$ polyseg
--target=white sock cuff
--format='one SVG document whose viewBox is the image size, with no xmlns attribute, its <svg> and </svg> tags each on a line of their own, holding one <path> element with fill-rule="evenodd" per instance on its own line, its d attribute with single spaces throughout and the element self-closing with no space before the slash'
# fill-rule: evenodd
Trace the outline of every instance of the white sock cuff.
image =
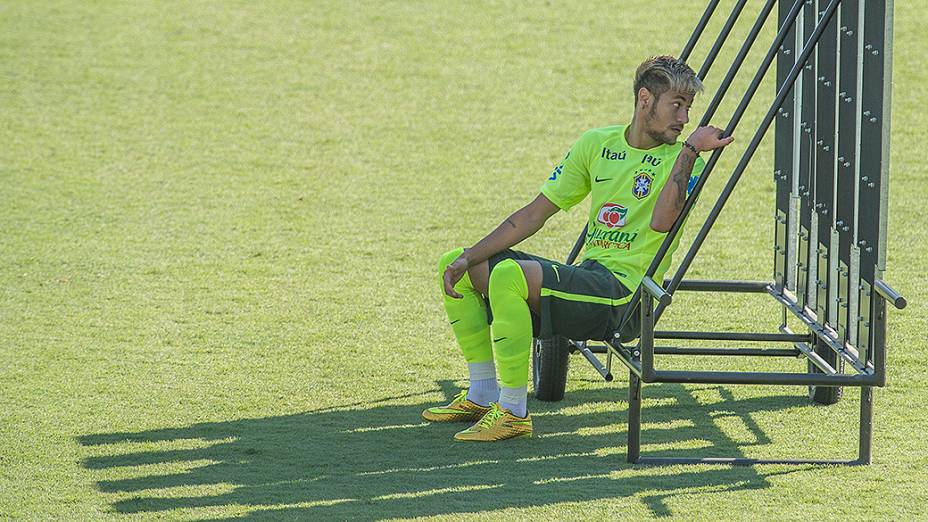
<svg viewBox="0 0 928 522">
<path fill-rule="evenodd" d="M 501 387 L 499 402 L 509 404 L 525 404 L 527 400 L 527 385 L 517 388 Z"/>
<path fill-rule="evenodd" d="M 490 361 L 475 363 L 468 363 L 469 377 L 471 381 L 490 379 L 496 379 L 496 371 L 494 361 Z"/>
</svg>

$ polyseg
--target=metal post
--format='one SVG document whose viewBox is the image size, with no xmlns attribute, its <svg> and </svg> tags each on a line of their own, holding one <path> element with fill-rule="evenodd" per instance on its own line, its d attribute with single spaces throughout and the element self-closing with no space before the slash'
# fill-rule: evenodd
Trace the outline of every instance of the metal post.
<svg viewBox="0 0 928 522">
<path fill-rule="evenodd" d="M 639 351 L 632 354 L 640 358 L 642 374 L 642 378 L 645 382 L 649 382 L 654 372 L 654 299 L 652 295 L 649 291 L 642 292 L 640 311 L 640 336 Z M 656 286 L 650 278 L 646 276 L 643 280 L 643 282 L 647 281 Z"/>
<path fill-rule="evenodd" d="M 871 447 L 872 443 L 873 407 L 873 394 L 871 386 L 861 387 L 860 421 L 859 438 L 859 453 L 858 460 L 860 464 L 870 464 L 872 460 L 872 451 Z"/>
<path fill-rule="evenodd" d="M 816 56 L 812 55 L 805 63 L 804 70 L 798 78 L 794 91 L 796 98 L 794 111 L 798 121 L 796 150 L 798 154 L 794 164 L 796 171 L 796 178 L 793 183 L 793 192 L 797 206 L 795 229 L 797 230 L 796 269 L 796 283 L 795 290 L 800 306 L 814 306 L 814 301 L 809 298 L 818 295 L 811 291 L 816 270 L 814 262 L 819 258 L 811 253 L 815 244 L 817 231 L 811 194 L 814 188 L 814 177 L 816 129 L 814 125 L 817 101 L 815 95 L 817 79 L 817 69 Z M 796 28 L 799 35 L 797 47 L 814 32 L 818 11 L 816 2 L 808 1 L 802 13 L 802 21 Z"/>
<path fill-rule="evenodd" d="M 583 229 L 575 243 L 567 259 L 565 264 L 572 265 L 578 256 L 583 245 L 584 241 L 588 228 L 589 224 L 585 224 Z"/>
<path fill-rule="evenodd" d="M 790 276 L 790 259 L 795 257 L 794 244 L 795 231 L 789 224 L 794 217 L 792 191 L 792 187 L 796 174 L 794 167 L 795 158 L 794 147 L 796 136 L 795 124 L 797 120 L 794 108 L 796 101 L 792 90 L 785 101 L 785 107 L 779 110 L 775 126 L 774 165 L 773 175 L 776 187 L 776 212 L 774 216 L 774 253 L 773 274 L 774 286 L 781 290 L 789 286 Z M 776 70 L 777 90 L 781 86 L 795 62 L 797 24 L 793 25 L 778 54 Z M 779 3 L 779 13 L 781 17 L 787 13 L 789 6 L 784 3 Z"/>
<path fill-rule="evenodd" d="M 838 168 L 836 151 L 839 131 L 837 127 L 839 74 L 839 26 L 839 16 L 833 16 L 822 34 L 820 42 L 815 51 L 816 73 L 815 91 L 816 111 L 814 122 L 815 141 L 814 180 L 811 200 L 817 226 L 816 242 L 809 247 L 817 257 L 814 276 L 816 297 L 814 309 L 820 321 L 837 328 L 837 300 L 838 237 L 835 225 L 835 215 Z"/>
<path fill-rule="evenodd" d="M 701 18 L 680 55 L 680 60 L 687 61 L 691 53 L 718 4 L 720 0 L 711 0 L 707 6 Z"/>
<path fill-rule="evenodd" d="M 879 378 L 881 386 L 885 382 L 886 342 L 886 299 L 878 293 L 872 296 L 871 300 L 869 338 L 869 344 L 870 348 L 866 353 L 865 357 L 872 361 L 875 375 Z"/>
<path fill-rule="evenodd" d="M 859 87 L 862 81 L 862 68 L 858 66 L 861 59 L 863 26 L 860 22 L 860 0 L 845 0 L 841 7 L 839 41 L 839 108 L 837 112 L 839 134 L 837 143 L 838 169 L 835 215 L 835 228 L 838 234 L 837 300 L 835 304 L 838 313 L 836 330 L 840 338 L 856 344 L 857 315 L 856 310 L 859 264 L 859 253 L 854 244 L 856 225 L 855 213 L 859 211 L 856 191 L 859 185 L 859 154 L 860 110 L 858 106 L 860 96 Z"/>
<path fill-rule="evenodd" d="M 720 50 L 722 46 L 727 39 L 733 27 L 740 15 L 747 1 L 748 0 L 740 0 L 732 9 L 726 22 L 713 45 L 698 73 L 697 77 L 701 80 L 705 78 Z"/>
<path fill-rule="evenodd" d="M 632 463 L 638 463 L 640 455 L 641 409 L 641 381 L 633 372 L 629 372 L 629 391 L 627 447 L 627 462 Z"/>
</svg>

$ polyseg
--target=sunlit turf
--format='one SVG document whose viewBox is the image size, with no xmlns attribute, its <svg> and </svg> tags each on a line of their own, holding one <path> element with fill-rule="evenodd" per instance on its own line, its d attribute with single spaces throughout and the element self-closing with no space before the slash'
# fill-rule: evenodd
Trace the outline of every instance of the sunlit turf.
<svg viewBox="0 0 928 522">
<path fill-rule="evenodd" d="M 453 426 L 425 426 L 418 413 L 466 386 L 466 374 L 440 304 L 435 267 L 441 252 L 474 242 L 536 193 L 553 165 L 584 129 L 627 121 L 631 111 L 631 73 L 644 56 L 679 52 L 703 7 L 696 2 L 619 2 L 531 4 L 516 2 L 56 2 L 0 2 L 0 518 L 94 520 L 127 517 L 186 519 L 548 518 L 899 519 L 925 517 L 927 446 L 922 436 L 926 347 L 925 219 L 921 201 L 928 175 L 920 153 L 928 74 L 922 64 L 926 15 L 914 2 L 896 2 L 888 281 L 909 299 L 909 309 L 889 315 L 889 384 L 875 393 L 874 464 L 866 467 L 636 467 L 625 464 L 626 379 L 606 385 L 581 358 L 574 359 L 566 399 L 558 404 L 530 400 L 537 437 L 488 447 L 452 443 Z M 856 452 L 857 391 L 833 407 L 813 407 L 798 388 L 652 385 L 645 387 L 643 450 L 649 454 L 851 458 Z M 772 140 L 767 139 L 690 272 L 694 277 L 769 278 L 772 271 Z M 678 328 L 775 328 L 780 312 L 769 298 L 681 294 L 664 320 Z M 699 223 L 746 145 L 774 88 L 768 80 L 722 161 L 690 223 Z M 523 248 L 551 258 L 564 258 L 583 222 L 585 209 L 557 216 Z M 735 51 L 733 44 L 717 62 L 706 84 L 711 93 Z M 793 362 L 741 361 L 741 368 L 802 368 Z M 745 35 L 760 2 L 751 2 L 734 35 Z M 699 360 L 705 368 L 734 368 L 739 362 Z M 738 100 L 735 95 L 719 111 L 722 126 Z M 740 95 L 750 79 L 744 72 L 732 91 Z M 708 39 L 722 27 L 719 17 L 707 28 Z M 705 40 L 693 56 L 699 63 L 709 47 Z"/>
</svg>

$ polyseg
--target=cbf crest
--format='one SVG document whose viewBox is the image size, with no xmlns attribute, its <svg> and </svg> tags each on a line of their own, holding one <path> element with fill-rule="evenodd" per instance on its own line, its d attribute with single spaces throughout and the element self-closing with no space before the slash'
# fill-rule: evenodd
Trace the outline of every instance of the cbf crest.
<svg viewBox="0 0 928 522">
<path fill-rule="evenodd" d="M 653 178 L 646 172 L 640 172 L 635 176 L 632 193 L 638 199 L 644 199 L 650 194 L 653 182 Z"/>
</svg>

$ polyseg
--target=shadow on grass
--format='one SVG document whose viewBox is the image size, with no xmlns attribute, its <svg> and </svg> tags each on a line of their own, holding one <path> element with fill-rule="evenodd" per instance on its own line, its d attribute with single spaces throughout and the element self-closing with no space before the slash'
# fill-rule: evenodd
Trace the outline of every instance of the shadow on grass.
<svg viewBox="0 0 928 522">
<path fill-rule="evenodd" d="M 96 482 L 100 491 L 122 494 L 112 507 L 119 513 L 161 513 L 176 509 L 239 505 L 251 510 L 247 518 L 358 519 L 362 520 L 480 512 L 498 509 L 626 497 L 639 494 L 654 516 L 672 516 L 665 499 L 678 495 L 768 487 L 767 476 L 752 467 L 695 466 L 662 470 L 625 464 L 625 412 L 610 406 L 590 414 L 589 402 L 612 402 L 628 393 L 610 388 L 573 392 L 560 403 L 529 402 L 535 421 L 536 437 L 494 444 L 456 443 L 450 438 L 463 425 L 426 425 L 419 416 L 422 409 L 435 402 L 409 404 L 417 396 L 405 396 L 287 416 L 208 423 L 140 432 L 86 435 L 78 440 L 96 455 L 85 459 L 84 467 L 93 470 L 171 463 L 189 466 L 186 471 Z M 674 385 L 651 385 L 646 388 L 643 422 L 643 453 L 653 456 L 744 456 L 740 448 L 771 442 L 752 419 L 754 413 L 775 411 L 808 403 L 800 396 L 784 395 L 735 400 L 724 387 L 695 388 L 716 393 L 723 401 L 708 406 L 699 404 L 692 389 Z M 715 420 L 734 416 L 741 420 L 746 440 L 735 441 L 723 432 Z M 218 485 L 228 486 L 226 493 L 199 495 L 168 493 L 165 488 Z M 131 444 L 182 445 L 191 439 L 199 443 L 197 448 L 140 451 Z M 450 399 L 456 389 L 451 381 L 437 383 Z"/>
</svg>

